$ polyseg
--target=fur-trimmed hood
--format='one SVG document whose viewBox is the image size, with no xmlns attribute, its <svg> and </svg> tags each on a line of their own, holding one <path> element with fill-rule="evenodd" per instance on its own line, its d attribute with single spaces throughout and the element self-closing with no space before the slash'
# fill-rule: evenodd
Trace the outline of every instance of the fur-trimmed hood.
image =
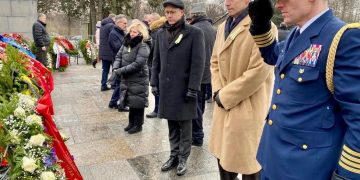
<svg viewBox="0 0 360 180">
<path fill-rule="evenodd" d="M 167 19 L 163 16 L 164 17 L 159 17 L 161 18 L 151 23 L 150 28 L 151 31 L 153 31 L 160 28 L 165 24 L 166 20 Z"/>
</svg>

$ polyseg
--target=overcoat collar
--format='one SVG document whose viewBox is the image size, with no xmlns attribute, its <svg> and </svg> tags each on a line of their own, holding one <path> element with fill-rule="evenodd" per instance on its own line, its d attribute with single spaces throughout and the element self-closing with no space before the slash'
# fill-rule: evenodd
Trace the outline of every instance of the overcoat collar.
<svg viewBox="0 0 360 180">
<path fill-rule="evenodd" d="M 186 39 L 189 34 L 190 30 L 189 31 L 189 26 L 191 25 L 185 24 L 184 28 L 182 28 L 180 32 L 178 34 L 169 45 L 166 40 L 166 43 L 164 40 L 163 44 L 165 42 L 167 45 L 163 47 L 167 47 L 168 45 L 168 49 L 170 49 L 177 45 L 178 44 L 185 39 Z M 177 43 L 178 39 L 180 39 L 179 43 L 178 41 Z M 163 33 L 164 35 L 165 38 L 165 33 Z M 166 31 L 165 29 L 164 31 Z"/>
<path fill-rule="evenodd" d="M 234 41 L 235 39 L 239 34 L 245 30 L 245 26 L 246 26 L 250 25 L 251 21 L 250 17 L 248 16 L 246 16 L 231 32 L 229 35 L 225 40 L 224 45 L 221 50 L 220 53 L 221 53 L 227 49 Z"/>
</svg>

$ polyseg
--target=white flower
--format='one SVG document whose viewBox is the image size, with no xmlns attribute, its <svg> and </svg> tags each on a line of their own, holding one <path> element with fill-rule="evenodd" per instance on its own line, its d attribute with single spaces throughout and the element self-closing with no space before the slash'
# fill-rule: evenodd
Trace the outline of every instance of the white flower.
<svg viewBox="0 0 360 180">
<path fill-rule="evenodd" d="M 21 107 L 17 107 L 14 112 L 14 116 L 18 118 L 25 118 L 26 114 L 25 115 L 25 110 Z"/>
<path fill-rule="evenodd" d="M 25 111 L 29 112 L 33 110 L 35 107 L 36 103 L 36 99 L 24 94 L 19 93 L 18 95 L 19 99 L 19 101 L 18 106 L 22 107 Z"/>
<path fill-rule="evenodd" d="M 38 125 L 42 126 L 42 118 L 39 116 L 35 114 L 28 116 L 25 120 L 27 124 L 40 124 Z"/>
<path fill-rule="evenodd" d="M 55 180 L 56 178 L 53 172 L 47 171 L 45 171 L 40 174 L 40 179 L 43 180 Z"/>
<path fill-rule="evenodd" d="M 61 132 L 60 131 L 60 135 L 62 139 L 64 142 L 70 139 L 67 135 Z"/>
<path fill-rule="evenodd" d="M 25 171 L 33 173 L 36 168 L 37 168 L 36 161 L 34 159 L 26 157 L 23 157 L 22 162 L 22 167 Z"/>
<path fill-rule="evenodd" d="M 43 134 L 39 134 L 37 135 L 31 136 L 30 140 L 29 141 L 29 145 L 34 146 L 42 146 L 45 141 L 45 136 L 41 135 Z"/>
<path fill-rule="evenodd" d="M 92 52 L 90 48 L 88 48 L 87 50 L 86 48 L 87 54 L 87 55 L 90 59 L 92 56 Z"/>
<path fill-rule="evenodd" d="M 50 68 L 53 68 L 53 63 L 51 54 L 48 52 L 47 55 L 48 62 L 48 66 L 46 67 Z"/>
<path fill-rule="evenodd" d="M 20 139 L 18 135 L 18 131 L 16 130 L 12 130 L 11 132 L 10 130 L 11 141 L 13 144 L 17 144 L 20 143 Z"/>
</svg>

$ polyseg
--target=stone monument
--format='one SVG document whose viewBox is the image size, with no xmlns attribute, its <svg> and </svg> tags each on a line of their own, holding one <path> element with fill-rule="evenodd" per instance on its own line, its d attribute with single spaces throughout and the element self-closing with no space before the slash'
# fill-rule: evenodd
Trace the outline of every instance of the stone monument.
<svg viewBox="0 0 360 180">
<path fill-rule="evenodd" d="M 5 33 L 18 33 L 22 35 L 29 40 L 32 39 L 32 24 L 36 21 L 37 17 L 37 0 L 0 0 L 0 34 Z"/>
</svg>

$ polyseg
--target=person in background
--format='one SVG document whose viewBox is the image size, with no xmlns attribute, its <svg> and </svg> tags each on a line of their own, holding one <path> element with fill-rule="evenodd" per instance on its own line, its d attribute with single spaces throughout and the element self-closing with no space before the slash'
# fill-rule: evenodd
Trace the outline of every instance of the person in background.
<svg viewBox="0 0 360 180">
<path fill-rule="evenodd" d="M 213 91 L 215 103 L 213 111 L 211 134 L 209 140 L 209 151 L 217 158 L 220 177 L 221 180 L 236 180 L 239 173 L 243 180 L 259 180 L 261 167 L 256 158 L 256 154 L 268 108 L 269 107 L 274 78 L 272 67 L 263 62 L 258 46 L 249 31 L 251 20 L 248 14 L 248 7 L 250 0 L 225 0 L 225 6 L 229 15 L 228 19 L 219 26 L 211 60 L 211 73 Z M 277 33 L 276 26 L 273 24 L 273 31 Z M 274 178 L 278 180 L 282 178 Z"/>
<path fill-rule="evenodd" d="M 115 16 L 115 25 L 112 31 L 110 32 L 109 37 L 109 43 L 110 47 L 113 51 L 114 59 L 123 44 L 123 40 L 126 33 L 127 21 L 127 19 L 125 15 L 120 14 L 120 15 Z M 119 112 L 126 111 L 128 111 L 127 107 L 119 106 L 117 104 L 121 94 L 120 85 L 120 78 L 115 77 L 113 81 L 115 81 L 114 84 L 115 87 L 110 101 L 108 106 L 110 107 L 108 108 L 117 108 Z M 114 72 L 114 67 L 113 70 Z"/>
<path fill-rule="evenodd" d="M 279 42 L 285 40 L 289 34 L 290 32 L 290 31 L 287 27 L 287 25 L 283 22 L 281 23 L 280 23 L 279 27 L 278 40 Z"/>
<path fill-rule="evenodd" d="M 100 33 L 101 21 L 97 21 L 96 25 L 95 38 L 95 43 L 97 51 L 99 50 L 100 38 Z M 96 64 L 98 63 L 99 59 L 98 55 L 97 58 L 94 60 L 92 62 L 93 67 L 96 68 Z"/>
<path fill-rule="evenodd" d="M 205 61 L 205 45 L 203 32 L 199 29 L 185 23 L 184 10 L 184 2 L 181 0 L 167 0 L 162 3 L 165 9 L 165 15 L 167 20 L 163 28 L 158 31 L 153 56 L 152 76 L 151 80 L 152 92 L 155 96 L 160 94 L 158 118 L 163 118 L 168 120 L 169 138 L 171 151 L 169 159 L 161 167 L 161 171 L 168 171 L 177 166 L 177 175 L 181 176 L 185 174 L 187 170 L 187 160 L 191 152 L 192 124 L 192 119 L 196 118 L 197 114 L 197 93 L 200 89 L 201 82 Z"/>
<path fill-rule="evenodd" d="M 147 27 L 148 29 L 151 21 L 151 14 L 145 14 L 143 18 L 143 21 L 142 21 Z"/>
<path fill-rule="evenodd" d="M 157 13 L 151 13 L 151 15 L 149 21 L 149 26 L 155 21 L 159 19 L 160 19 L 161 16 Z"/>
<path fill-rule="evenodd" d="M 190 10 L 190 15 L 191 19 L 190 24 L 202 30 L 204 34 L 205 40 L 205 66 L 202 77 L 201 88 L 200 92 L 198 92 L 197 113 L 197 118 L 193 119 L 192 128 L 192 145 L 197 146 L 202 146 L 203 144 L 204 133 L 203 130 L 203 115 L 205 108 L 205 100 L 206 96 L 207 86 L 211 86 L 210 60 L 212 53 L 215 40 L 216 36 L 216 31 L 212 24 L 212 20 L 207 17 L 206 12 L 206 3 L 192 3 Z"/>
<path fill-rule="evenodd" d="M 40 61 L 44 66 L 47 66 L 48 65 L 47 54 L 47 48 L 49 47 L 50 43 L 50 38 L 46 30 L 46 15 L 42 13 L 39 13 L 38 16 L 38 20 L 33 24 L 32 29 L 33 38 L 37 49 L 36 56 L 36 60 Z"/>
<path fill-rule="evenodd" d="M 111 89 L 107 86 L 108 75 L 110 70 L 110 66 L 111 66 L 114 60 L 113 50 L 110 47 L 109 40 L 108 42 L 110 32 L 113 30 L 114 24 L 115 15 L 114 14 L 110 14 L 107 18 L 103 19 L 101 23 L 100 34 L 99 55 L 99 57 L 102 62 L 102 70 L 101 87 L 101 91 L 106 91 Z"/>
<path fill-rule="evenodd" d="M 184 20 L 186 20 L 186 23 L 191 24 L 192 18 L 190 17 L 188 17 Z"/>
<path fill-rule="evenodd" d="M 129 33 L 125 36 L 123 44 L 116 56 L 114 66 L 114 72 L 121 80 L 121 92 L 124 98 L 120 100 L 120 104 L 130 107 L 129 116 L 129 121 L 128 126 L 123 129 L 129 133 L 129 134 L 133 134 L 142 131 L 142 126 L 144 122 L 144 108 L 148 106 L 148 100 L 149 72 L 147 64 L 148 57 L 150 52 L 150 49 L 147 43 L 145 43 L 149 38 L 147 27 L 140 20 L 134 19 L 128 29 Z"/>
<path fill-rule="evenodd" d="M 148 65 L 150 69 L 150 73 L 149 74 L 151 80 L 151 70 L 153 59 L 154 44 L 156 41 L 157 34 L 159 30 L 163 27 L 166 21 L 166 18 L 164 17 L 160 17 L 156 12 L 153 18 L 152 16 L 152 20 L 153 20 L 150 25 L 150 31 L 151 31 L 150 35 L 152 39 L 153 44 L 151 47 L 151 51 L 149 56 Z M 153 118 L 157 117 L 159 105 L 159 95 L 154 95 L 155 101 L 154 110 L 146 115 L 147 118 Z M 157 18 L 159 19 L 156 19 Z"/>
</svg>

